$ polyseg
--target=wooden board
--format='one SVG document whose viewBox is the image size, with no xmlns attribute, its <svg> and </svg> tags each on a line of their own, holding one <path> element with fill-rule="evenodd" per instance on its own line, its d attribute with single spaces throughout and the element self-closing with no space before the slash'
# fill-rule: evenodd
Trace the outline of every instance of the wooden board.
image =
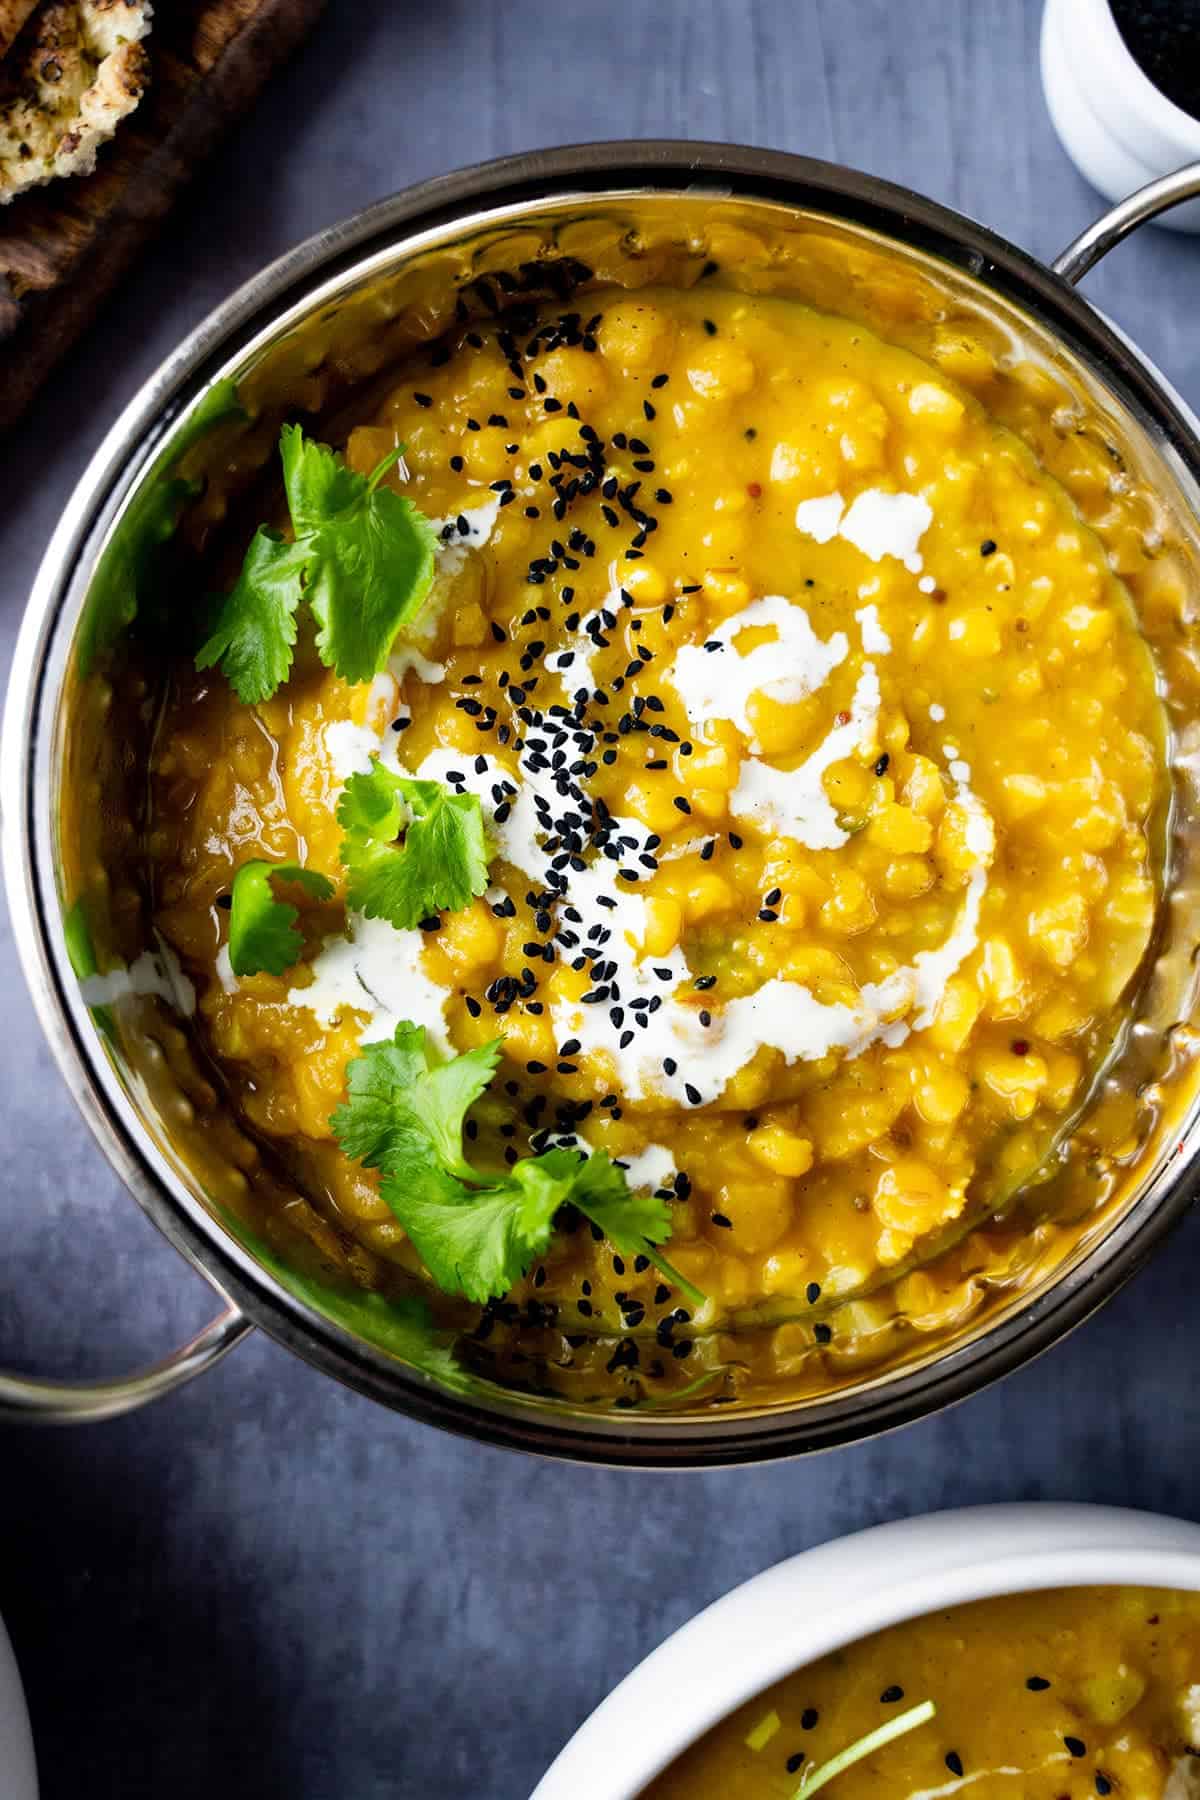
<svg viewBox="0 0 1200 1800">
<path fill-rule="evenodd" d="M 145 43 L 153 67 L 150 86 L 139 106 L 100 151 L 96 170 L 90 175 L 58 181 L 24 194 L 0 209 L 0 432 L 13 424 L 52 365 L 72 343 L 145 240 L 160 225 L 190 174 L 318 17 L 326 0 L 157 0 L 153 30 Z"/>
</svg>

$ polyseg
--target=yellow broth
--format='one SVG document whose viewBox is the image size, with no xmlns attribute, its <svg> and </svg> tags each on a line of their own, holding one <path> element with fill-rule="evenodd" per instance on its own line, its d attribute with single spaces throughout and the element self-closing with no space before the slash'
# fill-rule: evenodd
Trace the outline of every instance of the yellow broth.
<svg viewBox="0 0 1200 1800">
<path fill-rule="evenodd" d="M 1200 1598 L 1194 1594 L 1118 1588 L 1076 1588 L 981 1601 L 892 1627 L 797 1672 L 727 1717 L 648 1788 L 645 1800 L 780 1800 L 795 1793 L 806 1774 L 910 1706 L 932 1699 L 937 1716 L 834 1777 L 827 1791 L 838 1800 L 913 1800 L 969 1793 L 977 1800 L 1081 1800 L 1111 1794 L 1123 1800 L 1161 1800 L 1167 1793 L 1190 1794 L 1200 1776 Z"/>
<path fill-rule="evenodd" d="M 408 446 L 396 482 L 446 533 L 436 592 L 400 675 L 352 688 L 321 666 L 303 633 L 292 678 L 269 703 L 244 707 L 220 675 L 176 667 L 151 767 L 158 925 L 198 986 L 204 1032 L 244 1118 L 286 1161 L 365 1286 L 386 1286 L 388 1265 L 420 1269 L 372 1174 L 343 1156 L 328 1124 L 362 1039 L 381 1034 L 369 1002 L 316 1014 L 304 993 L 346 928 L 336 806 L 346 768 L 372 744 L 473 780 L 494 812 L 497 778 L 519 787 L 531 737 L 589 771 L 576 778 L 643 849 L 615 890 L 640 900 L 639 930 L 620 952 L 650 990 L 657 963 L 689 970 L 670 995 L 687 1044 L 671 1074 L 640 1067 L 637 1020 L 592 1035 L 597 955 L 550 941 L 572 896 L 549 908 L 528 868 L 499 858 L 488 896 L 395 944 L 450 1050 L 505 1035 L 505 1064 L 479 1115 L 479 1150 L 497 1159 L 573 1134 L 673 1194 L 670 1258 L 709 1298 L 699 1312 L 585 1231 L 561 1235 L 511 1298 L 566 1331 L 657 1331 L 659 1352 L 688 1357 L 691 1327 L 753 1312 L 806 1314 L 873 1287 L 1007 1200 L 1081 1108 L 1125 1011 L 1156 915 L 1165 752 L 1163 713 L 1126 589 L 1064 492 L 949 374 L 847 322 L 783 300 L 663 289 L 596 299 L 512 341 L 501 326 L 469 328 L 413 362 L 376 417 L 350 432 L 347 459 L 366 472 L 398 441 Z M 339 884 L 333 903 L 302 906 L 305 960 L 282 977 L 232 978 L 222 956 L 232 875 L 252 857 L 302 860 Z M 782 983 L 813 1011 L 815 1040 L 796 1052 L 794 1005 L 775 1006 L 772 1028 L 788 1044 L 756 1043 L 713 1091 L 735 1008 Z M 736 704 L 682 696 L 679 652 L 700 654 L 728 628 L 719 656 L 741 693 L 737 664 L 756 655 L 767 677 Z M 851 529 L 855 501 L 882 495 L 924 502 L 931 519 L 906 557 Z M 807 692 L 761 603 L 769 595 L 806 620 L 820 657 L 845 652 Z M 809 811 L 793 831 L 748 803 L 781 775 L 801 782 Z M 822 1049 L 822 1032 L 882 992 L 877 1031 Z"/>
</svg>

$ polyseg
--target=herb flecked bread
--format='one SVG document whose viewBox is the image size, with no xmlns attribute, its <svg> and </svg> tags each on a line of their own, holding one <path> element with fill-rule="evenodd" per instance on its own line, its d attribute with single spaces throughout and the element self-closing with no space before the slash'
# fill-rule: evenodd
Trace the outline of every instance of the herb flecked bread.
<svg viewBox="0 0 1200 1800">
<path fill-rule="evenodd" d="M 25 27 L 8 60 L 15 66 L 0 65 L 0 205 L 22 192 L 60 177 L 91 172 L 99 148 L 136 107 L 149 80 L 149 59 L 142 43 L 151 28 L 152 7 L 148 0 L 49 0 L 27 21 L 26 0 L 0 0 L 0 47 L 9 29 Z"/>
</svg>

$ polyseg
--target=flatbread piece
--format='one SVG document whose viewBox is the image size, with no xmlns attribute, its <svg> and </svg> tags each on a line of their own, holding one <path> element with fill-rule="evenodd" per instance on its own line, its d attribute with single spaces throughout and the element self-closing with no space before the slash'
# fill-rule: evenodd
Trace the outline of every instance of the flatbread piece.
<svg viewBox="0 0 1200 1800">
<path fill-rule="evenodd" d="M 149 59 L 141 41 L 151 29 L 151 0 L 47 0 L 29 22 L 10 60 L 15 66 L 0 65 L 0 206 L 28 189 L 60 177 L 88 173 L 94 168 L 97 151 L 138 103 L 149 79 Z M 0 0 L 0 8 L 13 4 L 13 0 Z"/>
</svg>

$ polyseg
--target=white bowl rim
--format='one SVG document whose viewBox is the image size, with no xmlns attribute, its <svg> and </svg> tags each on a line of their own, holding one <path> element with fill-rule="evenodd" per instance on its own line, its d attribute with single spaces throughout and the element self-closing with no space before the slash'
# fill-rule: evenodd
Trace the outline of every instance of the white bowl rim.
<svg viewBox="0 0 1200 1800">
<path fill-rule="evenodd" d="M 1148 1586 L 1200 1592 L 1200 1525 L 1157 1514 L 1109 1507 L 1033 1503 L 965 1508 L 896 1521 L 834 1540 L 779 1563 L 726 1594 L 672 1634 L 622 1681 L 579 1728 L 535 1789 L 532 1800 L 635 1800 L 649 1782 L 721 1718 L 799 1667 L 889 1625 L 972 1600 L 1045 1588 L 1090 1585 Z"/>
<path fill-rule="evenodd" d="M 6 1800 L 37 1800 L 38 1784 L 31 1724 L 20 1675 L 8 1633 L 0 1619 L 0 1787 Z"/>
<path fill-rule="evenodd" d="M 1185 160 L 1200 153 L 1200 121 L 1175 102 L 1154 82 L 1127 45 L 1108 0 L 1077 0 L 1079 34 L 1075 42 L 1085 41 L 1098 67 L 1091 71 L 1093 103 L 1099 99 L 1106 124 L 1135 155 L 1140 146 L 1128 143 L 1125 133 L 1138 122 L 1122 117 L 1121 101 L 1127 110 L 1132 104 L 1171 140 L 1179 144 Z M 1065 11 L 1061 16 L 1064 30 L 1067 24 Z"/>
</svg>

